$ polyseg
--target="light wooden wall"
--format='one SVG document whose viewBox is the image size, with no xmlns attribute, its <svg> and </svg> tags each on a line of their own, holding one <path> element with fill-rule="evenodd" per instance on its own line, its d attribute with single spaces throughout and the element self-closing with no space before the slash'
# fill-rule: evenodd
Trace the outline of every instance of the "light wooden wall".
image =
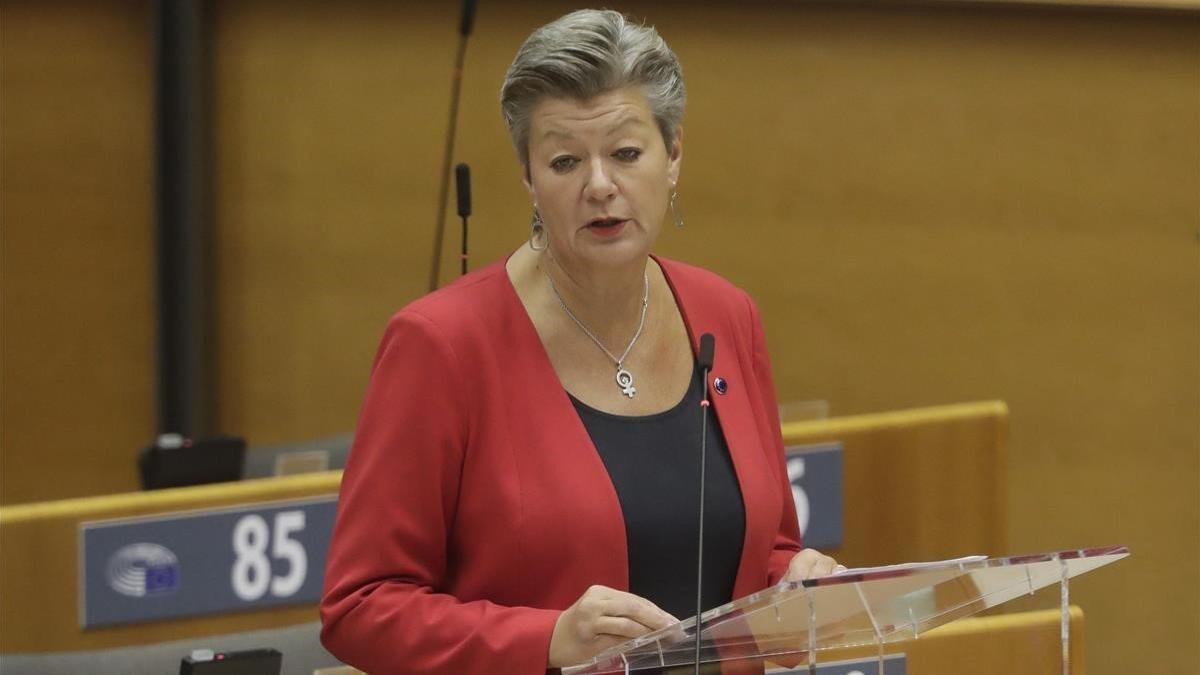
<svg viewBox="0 0 1200 675">
<path fill-rule="evenodd" d="M 1012 552 L 1112 543 L 1130 544 L 1133 557 L 1073 589 L 1089 616 L 1092 672 L 1135 672 L 1150 653 L 1164 672 L 1184 672 L 1200 661 L 1200 489 L 1200 21 L 1196 13 L 1042 8 L 999 4 L 615 2 L 653 21 L 682 57 L 690 90 L 681 196 L 689 226 L 665 232 L 658 251 L 712 268 L 747 288 L 762 305 L 782 400 L 827 399 L 836 415 L 996 398 L 1010 405 L 1008 537 Z M 212 169 L 218 426 L 263 444 L 352 429 L 376 341 L 389 314 L 424 290 L 457 22 L 457 3 L 243 1 L 213 2 Z M 149 307 L 148 165 L 133 160 L 148 145 L 147 78 L 126 67 L 124 85 L 100 93 L 95 79 L 70 83 L 71 71 L 40 71 L 93 94 L 80 100 L 127 110 L 121 124 L 87 127 L 96 139 L 127 139 L 118 171 L 70 133 L 72 115 L 45 115 L 39 98 L 4 98 L 5 247 L 4 500 L 64 495 L 134 488 L 131 452 L 150 429 L 150 326 L 126 316 Z M 482 3 L 467 59 L 457 158 L 472 163 L 475 196 L 472 247 L 478 262 L 502 257 L 524 238 L 529 208 L 495 103 L 502 73 L 527 31 L 569 8 L 564 2 Z M 100 191 L 129 214 L 81 205 L 44 186 L 71 174 L 119 186 Z M 147 47 L 137 22 L 81 23 L 122 38 L 92 42 L 137 63 Z M 15 16 L 42 5 L 87 14 L 88 4 L 4 4 L 6 93 L 18 43 L 7 38 Z M 78 257 L 62 259 L 66 236 L 35 244 L 67 221 L 97 223 Z M 89 482 L 43 481 L 46 457 L 69 456 Z M 47 134 L 48 145 L 10 141 L 10 119 L 64 128 Z M 55 170 L 22 193 L 12 168 L 40 158 Z M 128 251 L 120 268 L 96 268 L 104 245 Z M 450 226 L 443 269 L 452 278 L 458 229 Z M 64 46 L 43 38 L 20 54 L 61 54 Z M 44 295 L 20 315 L 19 288 Z M 57 209 L 83 213 L 47 222 L 39 214 Z M 28 263 L 10 262 L 22 240 Z M 41 269 L 60 272 L 49 285 Z"/>
<path fill-rule="evenodd" d="M 133 456 L 155 433 L 154 382 L 152 72 L 149 2 L 0 2 L 0 276 L 3 353 L 0 364 L 0 504 L 127 490 L 137 486 Z"/>
<path fill-rule="evenodd" d="M 1006 484 L 1008 409 L 1002 401 L 984 401 L 917 409 L 809 420 L 783 424 L 783 442 L 788 447 L 838 442 L 843 448 L 843 539 L 841 547 L 826 552 L 848 567 L 861 567 L 905 561 L 936 560 L 1008 550 L 1006 521 L 1008 492 Z"/>
</svg>

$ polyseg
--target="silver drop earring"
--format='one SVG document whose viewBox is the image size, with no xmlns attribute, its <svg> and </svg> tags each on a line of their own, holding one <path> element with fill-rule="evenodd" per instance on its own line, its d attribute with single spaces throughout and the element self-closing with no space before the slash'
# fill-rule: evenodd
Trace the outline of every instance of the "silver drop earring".
<svg viewBox="0 0 1200 675">
<path fill-rule="evenodd" d="M 531 220 L 531 231 L 529 241 L 531 249 L 535 251 L 544 251 L 547 247 L 549 243 L 544 241 L 540 247 L 536 242 L 544 237 L 544 224 L 539 212 L 535 206 Z"/>
<path fill-rule="evenodd" d="M 684 226 L 683 214 L 677 203 L 678 197 L 677 191 L 673 189 L 670 198 L 670 208 L 675 226 L 678 228 L 683 228 Z"/>
</svg>

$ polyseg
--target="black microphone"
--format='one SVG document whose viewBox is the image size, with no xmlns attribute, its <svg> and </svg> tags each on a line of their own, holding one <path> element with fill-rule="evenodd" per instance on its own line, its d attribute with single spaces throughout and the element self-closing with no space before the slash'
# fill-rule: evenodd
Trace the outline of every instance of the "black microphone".
<svg viewBox="0 0 1200 675">
<path fill-rule="evenodd" d="M 467 219 L 471 214 L 470 177 L 469 165 L 460 162 L 455 168 L 457 207 L 457 212 L 462 220 L 461 255 L 461 274 L 466 275 L 468 264 L 468 223 Z"/>
<path fill-rule="evenodd" d="M 454 68 L 452 72 L 449 118 L 439 181 L 439 190 L 434 228 L 432 255 L 429 280 L 429 292 L 436 290 L 440 279 L 442 252 L 449 187 L 450 168 L 454 149 L 463 70 L 468 39 L 473 27 L 476 4 L 475 0 L 464 0 L 459 24 L 460 35 Z M 460 188 L 460 213 L 462 208 Z M 465 260 L 462 267 L 465 271 Z"/>
<path fill-rule="evenodd" d="M 710 371 L 713 365 L 715 356 L 715 337 L 710 333 L 706 333 L 701 336 L 699 345 L 698 362 L 700 368 L 704 371 Z M 707 400 L 707 385 L 706 385 L 704 398 Z"/>
<path fill-rule="evenodd" d="M 475 0 L 465 0 L 462 4 L 462 8 L 460 26 L 460 34 L 464 36 L 468 36 L 472 33 L 475 11 L 476 4 Z"/>
<path fill-rule="evenodd" d="M 699 675 L 701 660 L 701 646 L 700 635 L 701 629 L 700 616 L 703 610 L 702 603 L 702 585 L 704 542 L 704 522 L 706 467 L 706 444 L 708 411 L 710 406 L 708 384 L 709 374 L 713 366 L 715 355 L 715 337 L 710 333 L 705 333 L 700 336 L 699 351 L 697 360 L 702 373 L 702 389 L 703 397 L 701 403 L 702 414 L 701 429 L 698 523 L 696 602 L 696 617 L 694 641 L 695 645 L 694 657 L 695 673 Z"/>
</svg>

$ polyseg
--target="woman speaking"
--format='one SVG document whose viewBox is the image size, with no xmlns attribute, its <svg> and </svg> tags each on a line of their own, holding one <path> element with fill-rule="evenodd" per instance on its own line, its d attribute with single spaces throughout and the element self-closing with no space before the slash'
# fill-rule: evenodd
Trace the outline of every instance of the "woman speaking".
<svg viewBox="0 0 1200 675">
<path fill-rule="evenodd" d="M 574 11 L 532 33 L 516 55 L 501 89 L 501 108 L 517 152 L 533 212 L 528 240 L 507 258 L 408 305 L 391 319 L 378 352 L 342 484 L 321 609 L 323 644 L 341 660 L 372 673 L 535 673 L 583 662 L 602 650 L 694 614 L 701 400 L 708 389 L 715 414 L 708 416 L 703 605 L 711 608 L 778 582 L 833 572 L 834 560 L 802 546 L 784 460 L 774 388 L 757 308 L 744 292 L 709 272 L 650 254 L 667 214 L 680 225 L 675 192 L 683 155 L 681 123 L 686 93 L 678 59 L 653 28 L 633 23 L 615 11 Z M 706 382 L 694 356 L 703 333 L 715 335 L 717 357 Z"/>
</svg>

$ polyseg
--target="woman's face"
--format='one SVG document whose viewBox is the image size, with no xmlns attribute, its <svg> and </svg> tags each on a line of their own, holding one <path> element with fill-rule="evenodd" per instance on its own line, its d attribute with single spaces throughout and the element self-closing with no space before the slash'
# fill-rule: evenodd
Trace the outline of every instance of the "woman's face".
<svg viewBox="0 0 1200 675">
<path fill-rule="evenodd" d="M 543 219 L 555 258 L 570 264 L 606 267 L 638 262 L 647 255 L 660 230 L 673 185 L 677 182 L 682 150 L 681 135 L 678 131 L 669 150 L 640 89 L 628 86 L 583 102 L 567 99 L 545 99 L 532 110 L 529 140 L 529 168 L 525 184 Z"/>
</svg>

